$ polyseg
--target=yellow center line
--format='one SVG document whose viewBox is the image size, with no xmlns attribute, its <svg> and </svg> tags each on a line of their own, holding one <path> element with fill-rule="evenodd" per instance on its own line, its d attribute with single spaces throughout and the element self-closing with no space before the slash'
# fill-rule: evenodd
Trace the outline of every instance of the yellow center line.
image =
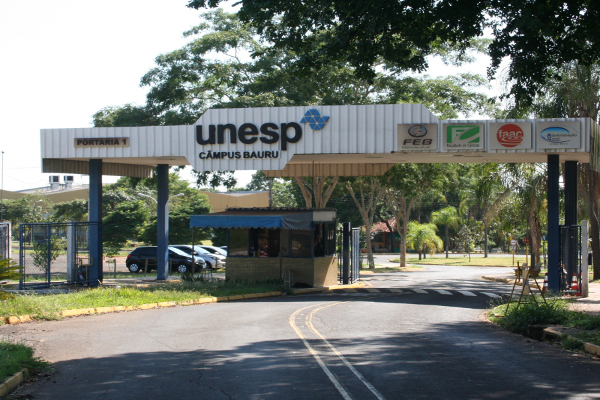
<svg viewBox="0 0 600 400">
<path fill-rule="evenodd" d="M 317 312 L 323 309 L 340 304 L 343 302 L 328 305 L 315 309 L 308 314 L 305 319 L 306 324 L 312 332 L 324 342 L 330 349 L 354 374 L 375 396 L 378 400 L 385 400 L 382 394 L 368 381 L 364 377 L 324 336 L 320 334 L 314 326 L 312 322 L 313 315 Z"/>
<path fill-rule="evenodd" d="M 352 398 L 349 394 L 344 388 L 338 380 L 321 359 L 317 352 L 308 342 L 305 337 L 295 323 L 295 319 L 298 314 L 302 311 L 306 309 L 314 306 L 315 305 L 302 308 L 296 311 L 290 316 L 289 321 L 290 325 L 303 342 L 306 347 L 330 380 L 345 400 L 352 400 Z M 341 302 L 336 304 L 343 303 Z"/>
</svg>

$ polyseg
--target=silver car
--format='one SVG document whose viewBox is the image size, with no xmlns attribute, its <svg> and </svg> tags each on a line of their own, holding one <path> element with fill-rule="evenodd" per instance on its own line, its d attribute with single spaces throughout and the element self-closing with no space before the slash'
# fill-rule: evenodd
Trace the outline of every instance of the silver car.
<svg viewBox="0 0 600 400">
<path fill-rule="evenodd" d="M 212 254 L 206 250 L 197 245 L 193 247 L 190 245 L 172 245 L 169 247 L 173 247 L 183 251 L 191 255 L 193 252 L 194 257 L 200 258 L 204 260 L 207 267 L 212 269 L 221 268 L 225 268 L 225 257 L 221 255 L 216 254 Z"/>
<path fill-rule="evenodd" d="M 215 254 L 223 256 L 223 257 L 227 257 L 227 250 L 220 247 L 205 245 L 197 245 L 197 247 L 200 247 L 205 250 L 212 254 Z"/>
</svg>

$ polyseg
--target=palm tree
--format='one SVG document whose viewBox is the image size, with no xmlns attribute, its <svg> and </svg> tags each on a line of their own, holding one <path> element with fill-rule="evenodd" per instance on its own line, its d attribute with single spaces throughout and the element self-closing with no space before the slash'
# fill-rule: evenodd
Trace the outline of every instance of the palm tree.
<svg viewBox="0 0 600 400">
<path fill-rule="evenodd" d="M 421 253 L 423 253 L 424 257 L 428 250 L 435 251 L 443 249 L 443 242 L 436 233 L 437 229 L 436 225 L 432 223 L 425 223 L 421 224 L 416 221 L 410 221 L 408 225 L 407 242 L 407 246 L 413 249 L 419 253 L 419 261 L 421 258 Z"/>
<path fill-rule="evenodd" d="M 446 258 L 448 258 L 449 244 L 448 234 L 449 232 L 449 228 L 457 228 L 458 226 L 459 218 L 458 213 L 455 207 L 449 206 L 436 212 L 431 213 L 431 220 L 433 224 L 438 225 L 443 225 L 445 232 L 445 238 L 444 242 L 445 244 Z"/>
<path fill-rule="evenodd" d="M 489 228 L 494 218 L 504 206 L 504 201 L 510 192 L 510 188 L 502 187 L 502 169 L 499 164 L 490 163 L 475 165 L 472 170 L 474 175 L 470 187 L 461 203 L 461 213 L 465 208 L 468 214 L 466 219 L 470 219 L 471 213 L 473 213 L 475 217 L 479 216 L 484 225 L 484 257 L 488 257 L 488 236 Z"/>
</svg>

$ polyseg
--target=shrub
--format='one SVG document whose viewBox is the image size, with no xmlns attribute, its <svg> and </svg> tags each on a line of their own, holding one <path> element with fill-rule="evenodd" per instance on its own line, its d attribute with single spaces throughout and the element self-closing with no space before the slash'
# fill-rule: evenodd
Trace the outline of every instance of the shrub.
<svg viewBox="0 0 600 400">
<path fill-rule="evenodd" d="M 521 303 L 518 309 L 516 303 L 511 304 L 504 318 L 498 320 L 499 324 L 511 331 L 518 333 L 525 333 L 529 325 L 553 325 L 566 324 L 569 319 L 569 311 L 567 310 L 565 301 L 551 298 L 545 302 L 540 298 L 535 302 L 531 302 Z M 500 307 L 506 308 L 506 304 Z"/>
</svg>

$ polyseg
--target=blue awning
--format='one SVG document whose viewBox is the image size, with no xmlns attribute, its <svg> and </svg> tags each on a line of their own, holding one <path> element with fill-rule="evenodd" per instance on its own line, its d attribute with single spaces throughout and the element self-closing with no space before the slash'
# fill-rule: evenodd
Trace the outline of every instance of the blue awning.
<svg viewBox="0 0 600 400">
<path fill-rule="evenodd" d="M 313 218 L 312 212 L 247 212 L 245 213 L 224 211 L 226 212 L 203 215 L 195 215 L 190 217 L 190 227 L 211 228 L 274 228 L 304 230 L 314 229 Z"/>
</svg>

